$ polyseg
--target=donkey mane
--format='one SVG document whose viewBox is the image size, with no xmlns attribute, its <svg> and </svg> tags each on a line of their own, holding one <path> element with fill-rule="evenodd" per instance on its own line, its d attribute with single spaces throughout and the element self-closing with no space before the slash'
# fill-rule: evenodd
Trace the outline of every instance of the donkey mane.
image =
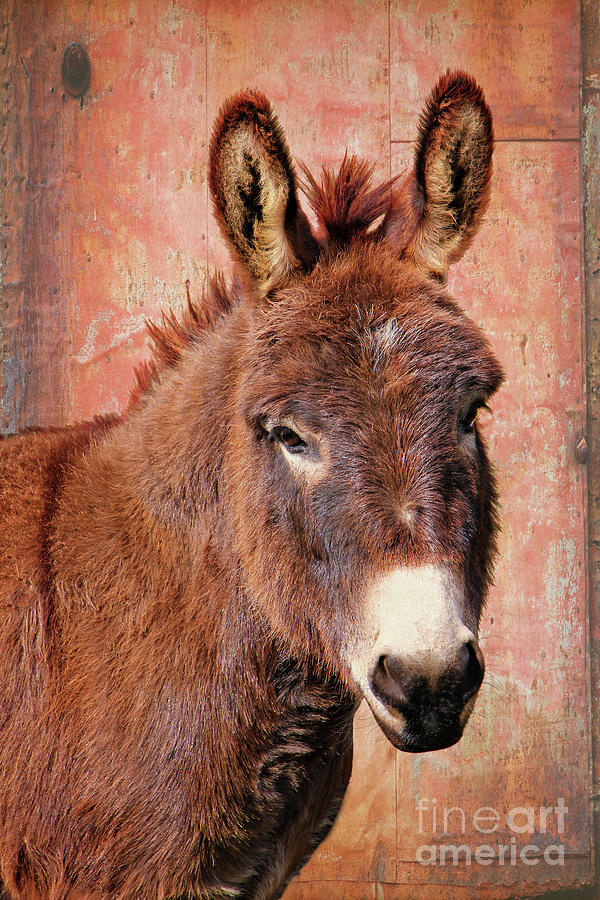
<svg viewBox="0 0 600 900">
<path fill-rule="evenodd" d="M 371 187 L 374 165 L 353 155 L 346 154 L 338 171 L 334 171 L 326 167 L 322 168 L 320 185 L 318 184 L 307 167 L 301 162 L 300 166 L 304 179 L 300 185 L 326 236 L 324 244 L 333 244 L 337 248 L 348 244 L 352 238 L 366 233 L 375 222 L 389 211 L 392 205 L 392 188 L 398 178 L 392 178 L 375 187 Z"/>
<path fill-rule="evenodd" d="M 191 300 L 189 278 L 186 283 L 187 306 L 179 316 L 173 311 L 162 312 L 160 325 L 146 319 L 145 326 L 151 342 L 151 357 L 135 368 L 135 383 L 130 395 L 128 412 L 138 406 L 152 387 L 160 382 L 160 376 L 163 371 L 177 366 L 185 350 L 200 343 L 206 333 L 235 306 L 239 299 L 239 285 L 235 280 L 228 287 L 222 275 L 218 273 L 208 280 L 199 300 Z"/>
</svg>

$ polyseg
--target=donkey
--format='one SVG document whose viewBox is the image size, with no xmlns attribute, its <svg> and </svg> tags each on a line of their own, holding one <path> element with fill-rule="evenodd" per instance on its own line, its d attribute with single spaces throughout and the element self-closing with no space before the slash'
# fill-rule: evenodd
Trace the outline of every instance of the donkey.
<svg viewBox="0 0 600 900">
<path fill-rule="evenodd" d="M 328 831 L 339 809 L 351 773 L 353 716 L 362 697 L 393 746 L 411 752 L 441 749 L 459 740 L 485 672 L 476 634 L 495 554 L 496 488 L 476 416 L 502 382 L 502 371 L 481 331 L 460 309 L 444 288 L 448 266 L 461 256 L 479 226 L 489 195 L 493 125 L 480 88 L 460 71 L 442 77 L 426 103 L 419 126 L 414 169 L 405 182 L 374 185 L 368 164 L 346 156 L 337 174 L 325 169 L 319 183 L 303 168 L 303 187 L 314 212 L 313 230 L 299 204 L 297 181 L 282 129 L 264 95 L 245 91 L 224 104 L 213 131 L 210 155 L 210 186 L 217 219 L 240 269 L 229 288 L 217 277 L 209 283 L 202 300 L 150 327 L 154 357 L 141 371 L 127 412 L 73 427 L 32 430 L 0 441 L 0 892 L 7 898 L 276 898 Z"/>
</svg>

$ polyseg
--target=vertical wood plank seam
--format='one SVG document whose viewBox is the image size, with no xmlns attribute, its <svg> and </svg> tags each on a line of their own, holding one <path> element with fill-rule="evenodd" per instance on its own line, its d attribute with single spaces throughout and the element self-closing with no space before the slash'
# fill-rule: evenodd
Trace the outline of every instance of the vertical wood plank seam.
<svg viewBox="0 0 600 900">
<path fill-rule="evenodd" d="M 600 185 L 600 165 L 596 153 L 600 146 L 600 100 L 594 86 L 600 64 L 598 45 L 600 38 L 600 13 L 596 0 L 581 0 L 581 72 L 582 78 L 580 108 L 582 209 L 583 223 L 583 283 L 585 359 L 586 365 L 586 427 L 589 452 L 587 471 L 587 602 L 588 666 L 590 690 L 590 721 L 592 781 L 592 795 L 590 799 L 590 814 L 592 823 L 594 883 L 598 886 L 597 863 L 600 845 L 600 785 L 596 780 L 600 747 L 600 711 L 598 707 L 598 686 L 594 684 L 600 664 L 598 657 L 598 633 L 600 626 L 600 486 L 600 467 L 598 457 L 600 442 L 600 285 L 598 277 L 600 266 L 600 217 L 597 192 Z"/>
</svg>

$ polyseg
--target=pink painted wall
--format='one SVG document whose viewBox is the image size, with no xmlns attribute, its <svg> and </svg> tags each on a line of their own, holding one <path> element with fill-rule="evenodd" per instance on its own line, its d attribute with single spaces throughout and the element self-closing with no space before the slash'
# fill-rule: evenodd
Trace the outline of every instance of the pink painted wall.
<svg viewBox="0 0 600 900">
<path fill-rule="evenodd" d="M 381 178 L 408 165 L 420 107 L 439 74 L 449 66 L 467 68 L 482 84 L 494 111 L 497 138 L 494 189 L 487 220 L 467 257 L 453 270 L 449 288 L 488 332 L 509 377 L 486 428 L 498 469 L 504 509 L 501 563 L 482 629 L 488 671 L 471 725 L 457 748 L 415 756 L 395 752 L 363 711 L 357 720 L 355 771 L 343 813 L 331 836 L 286 894 L 286 900 L 523 896 L 590 879 L 592 865 L 590 723 L 586 617 L 585 536 L 586 484 L 572 449 L 585 421 L 582 299 L 579 99 L 580 59 L 579 3 L 574 0 L 484 0 L 401 2 L 397 0 L 229 0 L 66 0 L 8 0 L 2 165 L 5 181 L 2 322 L 2 422 L 4 429 L 69 421 L 123 408 L 133 381 L 133 365 L 145 356 L 144 318 L 184 303 L 186 278 L 198 295 L 207 269 L 227 264 L 227 254 L 210 218 L 206 174 L 207 145 L 215 113 L 225 97 L 247 84 L 264 90 L 274 102 L 294 153 L 314 168 L 341 160 L 345 147 L 374 161 Z M 418 847 L 439 843 L 541 848 L 537 864 L 420 865 Z M 91 86 L 81 102 L 63 93 L 60 71 L 63 48 L 74 39 L 87 45 L 92 65 Z M 511 828 L 506 816 L 516 807 L 554 807 L 562 796 L 568 809 L 562 834 L 555 813 L 531 835 Z M 476 830 L 472 818 L 480 807 L 494 807 L 501 822 L 489 836 Z M 566 849 L 564 865 L 548 865 L 543 848 L 558 843 Z M 465 814 L 450 814 L 448 835 L 442 834 L 444 808 L 461 807 Z M 418 802 L 429 808 L 419 823 Z"/>
</svg>

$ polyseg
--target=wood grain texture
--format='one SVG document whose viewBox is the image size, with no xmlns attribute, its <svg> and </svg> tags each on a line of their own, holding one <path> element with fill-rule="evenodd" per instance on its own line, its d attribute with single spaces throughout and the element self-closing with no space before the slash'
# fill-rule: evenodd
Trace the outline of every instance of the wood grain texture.
<svg viewBox="0 0 600 900">
<path fill-rule="evenodd" d="M 3 190 L 3 208 L 2 423 L 3 430 L 13 431 L 29 425 L 62 422 L 67 388 L 64 367 L 68 349 L 65 296 L 70 288 L 61 261 L 69 258 L 71 230 L 59 227 L 68 201 L 68 185 L 65 173 L 66 146 L 61 110 L 61 90 L 52 92 L 49 74 L 56 60 L 56 48 L 48 34 L 48 20 L 44 10 L 28 5 L 11 4 L 5 12 L 8 24 L 6 30 L 5 81 L 11 88 L 5 104 L 5 172 Z M 54 23 L 54 32 L 63 35 L 62 15 Z"/>
<path fill-rule="evenodd" d="M 387 0 L 349 0 L 343 3 L 332 3 L 327 0 L 287 0 L 271 5 L 255 0 L 240 4 L 239 0 L 207 0 L 208 55 L 207 60 L 208 122 L 212 123 L 224 98 L 245 87 L 258 88 L 268 96 L 284 128 L 293 158 L 304 161 L 317 175 L 322 165 L 339 165 L 345 150 L 367 157 L 375 163 L 377 176 L 382 180 L 389 176 L 390 150 L 388 79 L 389 70 Z M 229 255 L 216 229 L 209 230 L 209 263 L 212 268 L 227 265 Z"/>
<path fill-rule="evenodd" d="M 406 3 L 402 0 L 391 0 L 390 40 L 391 54 L 391 79 L 390 83 L 392 140 L 412 140 L 414 116 L 420 107 L 421 99 L 440 72 L 448 68 L 466 69 L 485 87 L 487 100 L 494 112 L 496 138 L 503 140 L 536 139 L 579 139 L 579 82 L 580 72 L 579 41 L 580 29 L 578 0 L 474 0 L 439 2 L 432 0 Z"/>
<path fill-rule="evenodd" d="M 600 446 L 600 207 L 598 201 L 600 194 L 600 6 L 593 0 L 585 0 L 582 4 L 582 22 L 584 30 L 582 45 L 582 160 L 584 229 L 583 233 L 586 330 L 587 380 L 587 439 L 590 452 L 587 468 L 589 511 L 588 529 L 589 569 L 589 604 L 590 624 L 588 649 L 591 666 L 591 696 L 593 763 L 593 809 L 595 817 L 596 861 L 600 852 L 600 458 L 597 451 Z"/>
</svg>

